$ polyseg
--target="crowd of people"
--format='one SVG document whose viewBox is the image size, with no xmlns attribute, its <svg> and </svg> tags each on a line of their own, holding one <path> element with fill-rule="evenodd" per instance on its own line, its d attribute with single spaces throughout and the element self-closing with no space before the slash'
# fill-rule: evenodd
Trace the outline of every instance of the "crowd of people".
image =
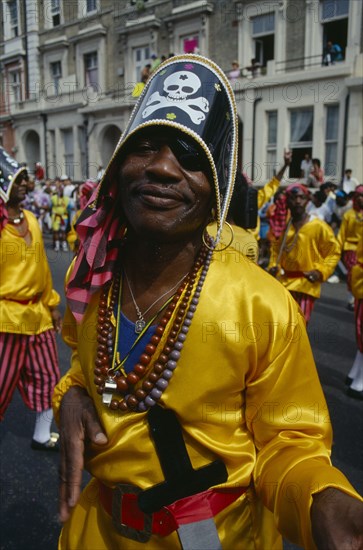
<svg viewBox="0 0 363 550">
<path fill-rule="evenodd" d="M 293 156 L 286 150 L 280 172 L 257 193 L 249 193 L 253 185 L 237 168 L 237 112 L 231 84 L 221 69 L 211 61 L 196 55 L 175 56 L 155 67 L 153 79 L 147 79 L 139 101 L 99 183 L 87 181 L 77 190 L 68 178 L 29 187 L 28 172 L 6 154 L 0 168 L 0 247 L 19 245 L 18 255 L 5 263 L 0 288 L 0 307 L 9 322 L 2 326 L 0 345 L 2 395 L 4 412 L 17 386 L 28 406 L 44 415 L 53 395 L 53 409 L 60 431 L 60 518 L 63 523 L 59 549 L 163 548 L 217 550 L 224 548 L 282 548 L 281 535 L 305 548 L 342 548 L 362 545 L 363 501 L 346 478 L 330 461 L 332 436 L 330 422 L 316 417 L 310 403 L 326 408 L 306 329 L 322 283 L 333 275 L 341 257 L 348 274 L 346 283 L 355 300 L 357 355 L 348 376 L 349 395 L 363 399 L 363 236 L 363 184 L 348 192 L 326 181 L 310 188 L 305 180 L 280 185 Z M 76 254 L 66 280 L 67 307 L 61 335 L 72 350 L 71 367 L 60 381 L 56 358 L 49 349 L 62 324 L 45 254 L 41 268 L 21 249 L 42 241 L 39 225 L 27 206 L 34 208 L 36 192 L 49 195 L 55 249 L 62 249 L 71 232 Z M 182 77 L 197 77 L 211 85 L 205 87 L 203 117 L 197 119 L 186 109 L 176 107 L 172 119 L 166 104 L 152 110 L 147 108 L 154 93 L 163 94 L 165 80 Z M 261 242 L 260 221 L 252 215 L 264 206 L 268 223 L 268 245 L 264 265 L 251 244 Z M 58 439 L 42 429 L 33 436 L 33 449 L 58 450 Z M 288 402 L 298 404 L 301 414 L 287 422 L 279 407 Z M 235 338 L 236 326 L 262 329 L 259 338 Z M 81 493 L 82 471 L 85 466 L 92 476 L 91 481 Z M 48 364 L 46 391 L 38 372 Z M 299 489 L 296 497 L 290 492 L 291 484 Z M 218 334 L 223 324 L 227 326 L 223 338 Z M 263 406 L 276 403 L 273 413 Z"/>
<path fill-rule="evenodd" d="M 83 207 L 85 194 L 88 197 L 102 178 L 103 169 L 100 165 L 95 181 L 90 179 L 80 185 L 75 184 L 67 174 L 63 174 L 52 179 L 45 177 L 45 172 L 40 162 L 36 162 L 32 175 L 28 170 L 27 165 L 23 165 L 27 172 L 26 193 L 22 206 L 33 214 L 37 220 L 43 234 L 52 234 L 54 251 L 62 251 L 75 250 L 74 225 L 77 218 L 77 212 Z"/>
</svg>

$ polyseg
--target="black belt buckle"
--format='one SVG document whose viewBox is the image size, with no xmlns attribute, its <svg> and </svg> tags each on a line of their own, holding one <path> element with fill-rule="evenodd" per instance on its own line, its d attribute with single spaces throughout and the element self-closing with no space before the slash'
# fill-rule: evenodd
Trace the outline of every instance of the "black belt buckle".
<svg viewBox="0 0 363 550">
<path fill-rule="evenodd" d="M 143 491 L 140 488 L 129 484 L 117 484 L 113 490 L 112 503 L 112 520 L 115 528 L 122 536 L 140 542 L 148 542 L 152 534 L 152 514 L 143 513 L 144 519 L 144 526 L 142 530 L 139 530 L 122 523 L 122 504 L 123 496 L 127 494 L 132 494 L 137 495 Z"/>
</svg>

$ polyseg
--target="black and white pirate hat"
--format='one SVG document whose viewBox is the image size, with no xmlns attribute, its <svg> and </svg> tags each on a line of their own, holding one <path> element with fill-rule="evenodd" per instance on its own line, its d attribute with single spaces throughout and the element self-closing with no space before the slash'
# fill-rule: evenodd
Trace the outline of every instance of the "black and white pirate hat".
<svg viewBox="0 0 363 550">
<path fill-rule="evenodd" d="M 27 176 L 27 171 L 26 167 L 22 166 L 13 158 L 7 153 L 3 147 L 0 147 L 0 197 L 5 204 L 9 201 L 12 186 L 14 182 L 20 173 L 24 171 Z"/>
<path fill-rule="evenodd" d="M 204 152 L 212 175 L 216 198 L 216 215 L 218 228 L 217 241 L 226 217 L 235 179 L 237 166 L 237 143 L 238 121 L 234 95 L 228 80 L 222 70 L 212 61 L 204 57 L 192 54 L 186 54 L 173 57 L 162 63 L 148 81 L 132 113 L 127 126 L 122 135 L 100 183 L 98 197 L 104 192 L 113 175 L 116 160 L 131 137 L 142 129 L 162 126 L 176 129 L 192 138 Z"/>
</svg>

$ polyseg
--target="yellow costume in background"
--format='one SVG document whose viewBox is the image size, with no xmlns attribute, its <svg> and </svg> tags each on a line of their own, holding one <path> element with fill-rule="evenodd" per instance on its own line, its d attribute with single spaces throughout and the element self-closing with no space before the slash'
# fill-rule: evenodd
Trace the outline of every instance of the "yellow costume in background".
<svg viewBox="0 0 363 550">
<path fill-rule="evenodd" d="M 279 278 L 280 282 L 290 291 L 300 292 L 318 298 L 320 297 L 321 287 L 321 282 L 311 282 L 303 276 L 303 271 L 318 270 L 322 273 L 323 281 L 326 281 L 333 271 L 340 258 L 340 249 L 333 232 L 329 225 L 320 219 L 314 218 L 300 228 L 297 233 L 292 223 L 288 229 L 287 236 L 278 267 L 282 268 Z M 269 268 L 274 267 L 278 258 L 284 234 L 272 245 Z M 290 276 L 289 273 L 295 272 L 294 276 Z M 301 276 L 297 276 L 297 272 L 301 272 Z"/>
<path fill-rule="evenodd" d="M 75 226 L 79 217 L 83 210 L 79 209 L 75 214 L 73 218 L 70 231 L 67 233 L 67 237 L 66 237 L 69 247 L 72 252 L 76 252 L 77 245 L 76 244 L 78 240 L 78 236 L 76 231 Z"/>
<path fill-rule="evenodd" d="M 319 382 L 302 316 L 290 294 L 264 271 L 241 255 L 236 259 L 236 250 L 227 251 L 221 255 L 215 254 L 208 272 L 198 306 L 173 377 L 159 404 L 175 412 L 183 429 L 187 450 L 194 468 L 198 468 L 218 458 L 222 459 L 227 468 L 229 477 L 224 487 L 248 487 L 247 492 L 217 515 L 215 520 L 222 546 L 225 550 L 270 550 L 283 548 L 275 524 L 285 536 L 298 542 L 306 549 L 314 548 L 310 528 L 309 510 L 313 494 L 330 485 L 360 498 L 341 472 L 330 466 L 331 429 L 325 400 Z M 66 550 L 98 550 L 120 548 L 124 550 L 164 550 L 180 549 L 180 543 L 176 532 L 165 538 L 153 535 L 148 543 L 140 543 L 122 537 L 113 526 L 111 518 L 104 510 L 98 499 L 97 478 L 112 488 L 117 482 L 134 484 L 143 489 L 163 481 L 164 477 L 148 427 L 146 413 L 112 411 L 103 404 L 94 384 L 94 364 L 97 346 L 97 323 L 99 294 L 92 297 L 82 323 L 78 326 L 68 309 L 64 324 L 64 339 L 73 348 L 72 365 L 55 390 L 53 403 L 56 417 L 63 394 L 73 385 L 84 386 L 93 400 L 109 442 L 102 450 L 94 448 L 86 457 L 86 469 L 95 477 L 87 486 L 62 531 L 59 548 Z M 162 349 L 168 332 L 167 328 L 158 346 Z M 303 390 L 300 381 L 303 377 L 305 382 Z"/>
<path fill-rule="evenodd" d="M 342 252 L 349 250 L 355 251 L 357 247 L 358 240 L 363 231 L 363 213 L 358 212 L 352 208 L 344 214 L 337 238 L 339 244 Z"/>
<path fill-rule="evenodd" d="M 17 229 L 8 222 L 1 232 L 0 245 L 0 308 L 1 332 L 32 335 L 41 333 L 54 327 L 49 308 L 55 308 L 60 303 L 60 296 L 52 287 L 52 279 L 38 222 L 31 212 L 23 210 L 32 239 L 31 245 L 27 245 L 23 237 L 19 236 Z M 18 301 L 29 301 L 34 299 L 34 303 L 28 303 L 26 307 Z"/>
<path fill-rule="evenodd" d="M 361 233 L 358 241 L 356 253 L 357 255 L 357 263 L 353 266 L 352 271 L 351 281 L 352 293 L 356 300 L 363 300 L 363 233 Z"/>
<path fill-rule="evenodd" d="M 64 196 L 60 197 L 56 194 L 51 197 L 52 203 L 52 230 L 55 232 L 61 231 L 65 231 L 67 226 L 68 218 L 68 213 L 69 197 Z"/>
</svg>

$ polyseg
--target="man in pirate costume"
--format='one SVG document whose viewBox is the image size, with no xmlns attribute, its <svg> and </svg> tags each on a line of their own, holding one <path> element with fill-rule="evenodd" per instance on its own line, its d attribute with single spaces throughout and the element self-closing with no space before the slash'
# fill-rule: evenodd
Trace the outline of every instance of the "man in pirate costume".
<svg viewBox="0 0 363 550">
<path fill-rule="evenodd" d="M 359 539 L 363 505 L 360 498 L 341 472 L 331 466 L 329 457 L 331 441 L 330 424 L 326 422 L 326 403 L 320 386 L 302 316 L 290 294 L 265 272 L 242 255 L 238 262 L 235 253 L 221 257 L 219 237 L 227 212 L 237 165 L 237 116 L 233 92 L 223 72 L 212 61 L 192 54 L 174 57 L 161 65 L 147 83 L 97 190 L 80 219 L 78 229 L 81 246 L 67 282 L 68 307 L 64 325 L 64 337 L 73 349 L 71 368 L 55 389 L 53 405 L 61 429 L 60 518 L 65 522 L 59 542 L 60 549 L 244 549 L 282 549 L 281 534 L 309 549 L 314 540 L 320 548 L 327 537 L 341 547 L 348 538 Z M 80 496 L 83 462 L 93 478 Z M 210 237 L 207 226 L 214 211 L 218 232 Z M 316 407 L 325 412 L 317 419 Z"/>
<path fill-rule="evenodd" d="M 306 211 L 306 207 L 309 201 L 309 191 L 303 184 L 295 183 L 287 187 L 286 192 L 287 206 L 291 214 L 290 219 L 284 232 L 272 246 L 269 267 L 270 273 L 278 277 L 280 281 L 290 292 L 299 305 L 307 322 L 309 321 L 316 299 L 320 297 L 321 283 L 327 280 L 334 270 L 340 256 L 337 242 L 330 226 L 320 219 L 311 219 Z"/>
<path fill-rule="evenodd" d="M 52 288 L 52 280 L 39 225 L 35 216 L 20 206 L 26 195 L 27 171 L 8 155 L 4 149 L 0 148 L 0 321 L 0 418 L 2 419 L 17 387 L 25 404 L 32 410 L 36 411 L 36 421 L 31 448 L 38 450 L 58 450 L 58 439 L 59 435 L 50 431 L 53 417 L 51 398 L 54 388 L 60 377 L 55 336 L 55 331 L 61 331 L 61 315 L 57 307 L 60 301 L 59 294 Z"/>
<path fill-rule="evenodd" d="M 354 310 L 354 296 L 352 295 L 351 280 L 351 274 L 353 266 L 355 265 L 357 260 L 356 252 L 359 238 L 363 231 L 363 185 L 358 185 L 355 190 L 352 197 L 353 203 L 353 207 L 344 214 L 337 238 L 339 244 L 341 249 L 342 256 L 342 260 L 347 270 L 347 286 L 349 294 L 348 309 Z"/>
</svg>

